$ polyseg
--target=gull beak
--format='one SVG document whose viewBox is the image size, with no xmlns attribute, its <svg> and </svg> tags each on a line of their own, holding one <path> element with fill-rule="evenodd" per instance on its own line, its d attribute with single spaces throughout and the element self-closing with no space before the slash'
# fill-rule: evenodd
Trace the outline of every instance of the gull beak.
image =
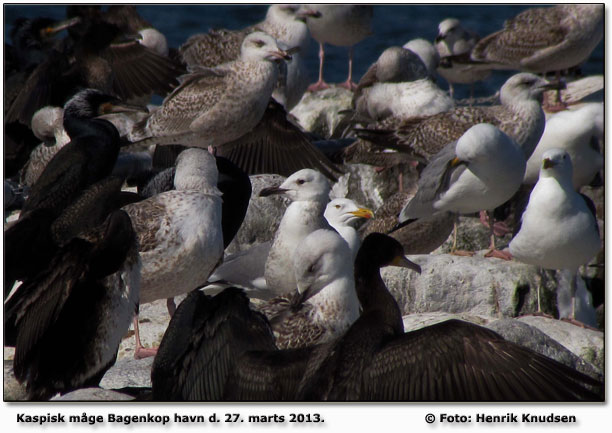
<svg viewBox="0 0 612 433">
<path fill-rule="evenodd" d="M 290 48 L 286 50 L 285 51 L 286 54 L 290 56 L 291 56 L 300 52 L 301 50 L 302 49 L 298 46 L 295 47 L 291 48 Z"/>
<path fill-rule="evenodd" d="M 434 43 L 438 43 L 443 40 L 445 36 L 441 34 L 440 34 L 435 38 Z"/>
<path fill-rule="evenodd" d="M 259 194 L 260 197 L 266 197 L 272 195 L 276 195 L 283 194 L 290 190 L 283 188 L 278 187 L 280 186 L 275 186 L 273 187 L 268 187 L 261 190 Z"/>
<path fill-rule="evenodd" d="M 411 269 L 420 274 L 421 272 L 421 267 L 417 264 L 409 260 L 404 256 L 403 255 L 399 255 L 394 258 L 394 259 L 390 264 L 390 266 L 394 266 L 407 268 Z"/>
<path fill-rule="evenodd" d="M 369 209 L 365 208 L 359 208 L 355 211 L 349 212 L 351 214 L 359 218 L 369 219 L 374 217 L 374 213 Z"/>
<path fill-rule="evenodd" d="M 556 165 L 553 160 L 549 159 L 550 158 L 546 158 L 543 160 L 542 167 L 544 169 L 546 169 L 554 167 Z"/>
<path fill-rule="evenodd" d="M 320 12 L 312 9 L 307 8 L 296 14 L 296 19 L 300 20 L 305 22 L 308 18 L 319 18 L 322 16 Z"/>
<path fill-rule="evenodd" d="M 270 53 L 268 54 L 273 58 L 281 60 L 285 60 L 288 61 L 292 59 L 291 55 L 286 51 L 282 50 L 278 49 L 280 50 L 268 52 Z"/>
<path fill-rule="evenodd" d="M 466 163 L 465 162 L 461 160 L 457 157 L 454 158 L 454 159 L 450 161 L 450 167 L 456 167 L 464 163 Z"/>
</svg>

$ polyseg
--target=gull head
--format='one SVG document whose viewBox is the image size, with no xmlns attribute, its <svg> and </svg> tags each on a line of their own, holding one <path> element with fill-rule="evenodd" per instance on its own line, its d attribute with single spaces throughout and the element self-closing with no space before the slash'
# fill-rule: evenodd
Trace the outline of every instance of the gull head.
<svg viewBox="0 0 612 433">
<path fill-rule="evenodd" d="M 559 83 L 552 83 L 534 74 L 533 73 L 522 73 L 516 74 L 509 78 L 500 89 L 500 99 L 503 104 L 507 104 L 517 100 L 538 100 L 541 104 L 544 90 L 557 89 L 561 86 Z"/>
<path fill-rule="evenodd" d="M 371 219 L 374 215 L 370 209 L 358 207 L 352 200 L 345 198 L 337 198 L 329 202 L 324 213 L 324 216 L 329 223 L 333 226 L 340 225 L 338 226 L 349 225 L 359 219 Z"/>
<path fill-rule="evenodd" d="M 310 169 L 302 169 L 288 177 L 280 186 L 265 188 L 260 191 L 260 196 L 264 197 L 275 194 L 282 194 L 294 201 L 327 201 L 329 197 L 329 193 L 331 189 L 329 182 L 320 172 Z"/>
<path fill-rule="evenodd" d="M 570 156 L 565 150 L 557 148 L 552 148 L 543 153 L 542 158 L 542 162 L 540 170 L 540 178 L 552 177 L 563 182 L 569 180 L 571 183 L 572 175 L 572 162 Z"/>
<path fill-rule="evenodd" d="M 266 33 L 260 31 L 251 33 L 245 37 L 241 47 L 241 59 L 244 61 L 261 61 L 265 60 L 273 62 L 287 60 L 291 60 L 291 56 L 285 51 L 279 48 L 276 40 L 271 36 Z"/>
</svg>

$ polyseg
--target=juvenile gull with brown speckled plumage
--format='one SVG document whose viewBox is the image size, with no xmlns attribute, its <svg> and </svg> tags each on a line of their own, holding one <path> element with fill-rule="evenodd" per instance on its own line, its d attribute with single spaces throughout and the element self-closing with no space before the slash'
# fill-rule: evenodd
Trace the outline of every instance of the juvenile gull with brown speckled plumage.
<svg viewBox="0 0 612 433">
<path fill-rule="evenodd" d="M 142 122 L 135 127 L 131 139 L 141 145 L 158 144 L 179 144 L 198 147 L 219 146 L 242 136 L 256 126 L 261 119 L 267 106 L 278 77 L 277 61 L 290 58 L 285 52 L 279 49 L 275 40 L 270 36 L 261 32 L 253 32 L 245 38 L 241 48 L 241 55 L 238 60 L 213 68 L 194 67 L 193 72 L 180 78 L 182 84 L 164 100 L 163 104 Z"/>
<path fill-rule="evenodd" d="M 530 73 L 520 73 L 509 78 L 500 90 L 501 105 L 488 106 L 461 107 L 431 116 L 407 119 L 390 118 L 381 122 L 373 129 L 358 130 L 358 136 L 378 146 L 388 147 L 412 154 L 418 160 L 428 160 L 437 153 L 448 143 L 457 139 L 471 127 L 479 123 L 490 123 L 512 138 L 522 149 L 527 159 L 532 154 L 543 132 L 545 124 L 545 116 L 541 107 L 542 93 L 553 86 L 549 82 Z"/>
</svg>

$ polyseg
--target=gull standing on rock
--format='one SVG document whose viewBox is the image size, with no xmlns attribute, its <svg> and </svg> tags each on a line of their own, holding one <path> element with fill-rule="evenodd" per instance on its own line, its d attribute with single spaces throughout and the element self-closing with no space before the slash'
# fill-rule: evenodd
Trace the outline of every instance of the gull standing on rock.
<svg viewBox="0 0 612 433">
<path fill-rule="evenodd" d="M 160 299 L 167 299 L 193 290 L 205 283 L 209 275 L 222 258 L 224 248 L 221 221 L 221 210 L 222 204 L 221 193 L 217 188 L 218 172 L 214 157 L 205 150 L 195 148 L 183 151 L 177 159 L 177 166 L 174 180 L 175 190 L 164 192 L 142 201 L 128 205 L 123 208 L 129 215 L 137 235 L 142 262 L 142 276 L 140 292 L 140 303 L 145 304 Z M 136 344 L 135 357 L 139 358 L 153 355 L 156 350 L 143 348 L 140 342 L 137 319 L 135 321 Z"/>
<path fill-rule="evenodd" d="M 220 146 L 243 135 L 255 127 L 262 117 L 278 78 L 278 61 L 291 59 L 287 53 L 279 49 L 275 39 L 262 32 L 255 32 L 248 35 L 244 40 L 241 47 L 241 55 L 238 60 L 213 68 L 194 68 L 193 72 L 181 78 L 181 85 L 166 98 L 161 106 L 142 122 L 135 126 L 131 140 L 143 145 L 156 144 L 180 144 L 197 147 Z"/>
<path fill-rule="evenodd" d="M 464 28 L 458 19 L 454 18 L 448 18 L 439 23 L 438 29 L 439 33 L 435 40 L 435 47 L 440 57 L 440 64 L 437 71 L 449 84 L 449 89 L 451 97 L 454 95 L 453 83 L 471 84 L 470 91 L 470 97 L 473 97 L 473 82 L 480 81 L 486 79 L 490 74 L 490 70 L 474 70 L 467 65 L 471 51 L 480 38 L 477 33 Z"/>
<path fill-rule="evenodd" d="M 520 187 L 524 176 L 526 162 L 523 152 L 513 140 L 494 126 L 489 124 L 479 124 L 470 128 L 457 141 L 447 144 L 430 162 L 423 171 L 419 180 L 417 193 L 399 214 L 400 227 L 409 223 L 415 219 L 426 217 L 445 211 L 459 214 L 483 211 L 491 211 L 512 197 Z M 490 224 L 491 234 L 490 251 L 485 255 L 506 258 L 502 253 L 496 250 L 492 224 Z M 456 227 L 453 251 L 456 246 Z"/>
<path fill-rule="evenodd" d="M 557 297 L 560 316 L 575 319 L 575 304 L 577 269 L 590 261 L 602 247 L 593 203 L 586 197 L 575 191 L 572 181 L 572 161 L 567 152 L 561 149 L 549 149 L 543 155 L 539 178 L 530 196 L 528 205 L 522 216 L 520 229 L 508 247 L 513 257 L 522 262 L 540 266 L 546 269 L 569 269 L 572 273 L 569 296 L 558 289 Z"/>
<path fill-rule="evenodd" d="M 327 4 L 313 4 L 308 6 L 313 10 L 321 13 L 321 17 L 306 20 L 312 37 L 320 44 L 319 57 L 320 61 L 318 82 L 309 86 L 308 91 L 316 91 L 329 88 L 328 84 L 323 81 L 324 49 L 325 43 L 337 46 L 349 46 L 348 76 L 346 81 L 338 85 L 353 90 L 357 86 L 352 80 L 353 46 L 371 34 L 371 22 L 373 15 L 373 5 Z"/>
</svg>

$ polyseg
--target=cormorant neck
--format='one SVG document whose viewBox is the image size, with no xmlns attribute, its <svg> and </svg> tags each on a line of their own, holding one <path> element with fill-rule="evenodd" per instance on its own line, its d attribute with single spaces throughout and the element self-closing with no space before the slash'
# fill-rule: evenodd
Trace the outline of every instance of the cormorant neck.
<svg viewBox="0 0 612 433">
<path fill-rule="evenodd" d="M 362 309 L 362 314 L 377 310 L 382 312 L 386 323 L 393 328 L 396 333 L 400 334 L 404 332 L 401 312 L 396 301 L 387 288 L 380 274 L 380 267 L 358 255 L 355 264 L 355 286 Z"/>
</svg>

